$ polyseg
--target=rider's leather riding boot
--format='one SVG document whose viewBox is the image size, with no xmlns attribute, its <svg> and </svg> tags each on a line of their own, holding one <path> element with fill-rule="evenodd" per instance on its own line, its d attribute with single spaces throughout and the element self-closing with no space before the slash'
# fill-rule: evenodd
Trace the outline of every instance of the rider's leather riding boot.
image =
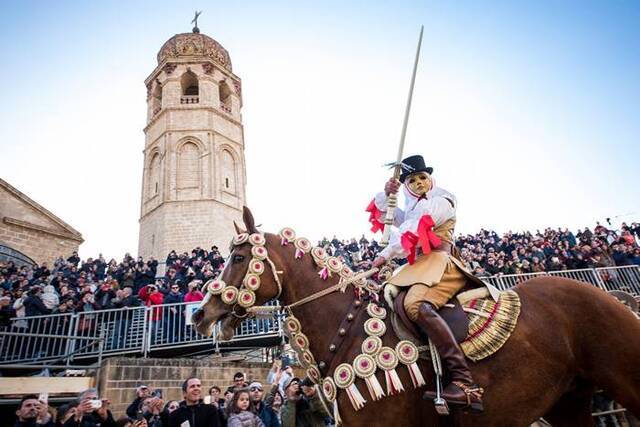
<svg viewBox="0 0 640 427">
<path fill-rule="evenodd" d="M 475 384 L 463 353 L 449 327 L 430 303 L 422 303 L 419 309 L 416 323 L 425 331 L 436 348 L 451 376 L 451 381 L 444 389 L 440 396 L 452 405 L 459 405 L 469 407 L 473 410 L 483 411 L 482 398 L 482 389 Z M 436 392 L 426 391 L 425 398 L 435 399 Z"/>
</svg>

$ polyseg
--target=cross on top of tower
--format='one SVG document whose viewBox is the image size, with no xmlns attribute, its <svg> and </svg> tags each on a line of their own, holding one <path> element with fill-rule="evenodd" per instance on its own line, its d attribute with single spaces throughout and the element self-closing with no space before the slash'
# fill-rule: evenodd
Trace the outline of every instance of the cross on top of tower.
<svg viewBox="0 0 640 427">
<path fill-rule="evenodd" d="M 194 24 L 194 28 L 192 29 L 193 33 L 199 33 L 200 31 L 197 25 L 197 21 L 199 16 L 201 15 L 202 11 L 195 11 L 195 15 L 192 21 L 190 22 Z"/>
</svg>

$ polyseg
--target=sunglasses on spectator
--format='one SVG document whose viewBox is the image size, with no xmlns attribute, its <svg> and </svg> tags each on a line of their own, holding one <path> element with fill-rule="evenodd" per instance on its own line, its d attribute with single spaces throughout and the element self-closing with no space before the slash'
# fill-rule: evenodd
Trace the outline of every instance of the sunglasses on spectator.
<svg viewBox="0 0 640 427">
<path fill-rule="evenodd" d="M 263 389 L 259 387 L 251 387 L 250 390 L 252 392 L 259 391 L 263 391 Z"/>
</svg>

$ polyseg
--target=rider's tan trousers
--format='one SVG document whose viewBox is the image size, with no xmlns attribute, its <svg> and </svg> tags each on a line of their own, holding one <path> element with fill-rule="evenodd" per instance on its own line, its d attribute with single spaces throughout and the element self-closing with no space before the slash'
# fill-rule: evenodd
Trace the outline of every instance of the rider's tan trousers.
<svg viewBox="0 0 640 427">
<path fill-rule="evenodd" d="M 449 262 L 440 281 L 432 286 L 428 286 L 421 284 L 415 284 L 410 287 L 404 301 L 404 307 L 407 314 L 411 320 L 416 321 L 420 305 L 424 302 L 428 302 L 438 309 L 445 305 L 455 294 L 465 286 L 467 278 L 458 267 L 455 263 Z"/>
</svg>

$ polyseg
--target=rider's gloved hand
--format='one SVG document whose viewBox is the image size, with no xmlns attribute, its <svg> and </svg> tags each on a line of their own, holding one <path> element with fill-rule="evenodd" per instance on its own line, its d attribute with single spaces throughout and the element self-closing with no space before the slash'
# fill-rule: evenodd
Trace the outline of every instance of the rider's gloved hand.
<svg viewBox="0 0 640 427">
<path fill-rule="evenodd" d="M 386 195 L 389 196 L 390 194 L 394 194 L 397 193 L 401 185 L 400 181 L 398 179 L 391 177 L 385 184 L 385 188 L 384 190 Z"/>
</svg>

